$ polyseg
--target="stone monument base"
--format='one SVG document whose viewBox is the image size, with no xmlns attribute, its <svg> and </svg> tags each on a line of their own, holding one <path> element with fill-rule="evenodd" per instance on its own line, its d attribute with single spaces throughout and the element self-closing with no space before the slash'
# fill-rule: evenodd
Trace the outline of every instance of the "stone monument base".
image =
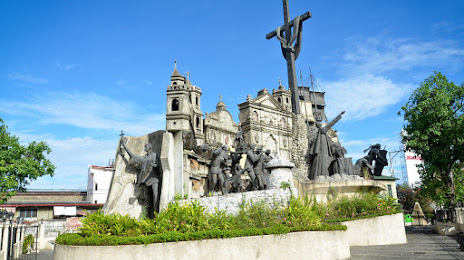
<svg viewBox="0 0 464 260">
<path fill-rule="evenodd" d="M 355 178 L 336 178 L 328 177 L 323 180 L 319 179 L 314 181 L 310 180 L 302 180 L 294 177 L 294 186 L 298 189 L 300 198 L 307 197 L 310 199 L 315 198 L 319 202 L 327 203 L 328 196 L 333 196 L 340 197 L 344 196 L 349 197 L 353 196 L 362 191 L 371 191 L 375 193 L 380 193 L 388 189 L 387 185 L 380 181 L 359 179 Z"/>
<path fill-rule="evenodd" d="M 240 207 L 243 203 L 264 203 L 270 205 L 278 204 L 281 205 L 286 205 L 292 195 L 295 197 L 298 197 L 298 190 L 294 188 L 289 189 L 277 188 L 275 189 L 262 190 L 254 191 L 248 191 L 240 193 L 231 193 L 226 195 L 206 197 L 195 199 L 199 203 L 206 208 L 206 213 L 213 213 L 217 210 L 221 210 L 226 211 L 230 214 L 238 214 Z M 182 203 L 187 203 L 191 200 L 183 200 Z"/>
</svg>

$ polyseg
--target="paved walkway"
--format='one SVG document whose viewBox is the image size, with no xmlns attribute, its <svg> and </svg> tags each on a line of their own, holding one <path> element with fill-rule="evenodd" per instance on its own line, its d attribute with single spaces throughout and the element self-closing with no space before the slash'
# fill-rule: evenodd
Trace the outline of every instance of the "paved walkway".
<svg viewBox="0 0 464 260">
<path fill-rule="evenodd" d="M 351 260 L 366 259 L 444 259 L 464 259 L 464 252 L 459 249 L 459 245 L 453 238 L 446 236 L 440 236 L 431 230 L 431 226 L 413 227 L 406 227 L 407 244 L 399 245 L 376 246 L 362 247 L 351 247 Z"/>
</svg>

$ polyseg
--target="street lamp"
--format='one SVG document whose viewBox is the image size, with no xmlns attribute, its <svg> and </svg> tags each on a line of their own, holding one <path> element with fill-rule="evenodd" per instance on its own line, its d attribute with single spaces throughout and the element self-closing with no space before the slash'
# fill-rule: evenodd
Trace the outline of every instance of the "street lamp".
<svg viewBox="0 0 464 260">
<path fill-rule="evenodd" d="M 7 259 L 13 259 L 12 244 L 13 246 L 13 233 L 12 222 L 14 217 L 14 213 L 12 212 L 7 212 L 6 210 L 2 210 L 1 212 L 0 210 L 0 217 L 4 222 L 5 226 L 6 224 L 6 220 L 10 221 L 9 222 L 8 234 L 9 238 L 8 237 L 7 254 Z"/>
<path fill-rule="evenodd" d="M 5 223 L 7 219 L 8 220 L 9 220 L 11 225 L 11 221 L 13 220 L 14 214 L 13 212 L 9 212 L 5 210 L 1 210 L 3 211 L 0 211 L 0 217 Z"/>
</svg>

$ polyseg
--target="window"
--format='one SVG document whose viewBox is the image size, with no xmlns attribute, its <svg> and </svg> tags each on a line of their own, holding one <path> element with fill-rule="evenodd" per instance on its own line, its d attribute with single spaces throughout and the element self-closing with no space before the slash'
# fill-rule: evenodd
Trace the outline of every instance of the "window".
<svg viewBox="0 0 464 260">
<path fill-rule="evenodd" d="M 196 119 L 196 127 L 199 128 L 200 128 L 200 119 L 198 116 Z"/>
<path fill-rule="evenodd" d="M 99 190 L 98 189 L 98 185 L 99 184 L 95 183 L 95 191 Z"/>
<path fill-rule="evenodd" d="M 37 218 L 37 208 L 20 208 L 19 211 L 19 216 L 26 219 L 27 218 Z"/>
<path fill-rule="evenodd" d="M 198 95 L 197 97 L 195 97 L 197 107 L 199 104 L 199 100 Z"/>
<path fill-rule="evenodd" d="M 287 97 L 286 99 L 286 103 L 289 103 L 289 98 Z"/>
<path fill-rule="evenodd" d="M 393 197 L 392 188 L 392 187 L 389 183 L 388 188 L 388 193 L 390 197 Z"/>
<path fill-rule="evenodd" d="M 97 204 L 97 200 L 96 199 L 94 203 Z"/>
<path fill-rule="evenodd" d="M 282 103 L 281 98 L 279 96 L 278 99 L 277 99 L 279 103 Z"/>
<path fill-rule="evenodd" d="M 304 100 L 304 96 L 299 96 L 299 100 Z"/>
<path fill-rule="evenodd" d="M 174 98 L 172 101 L 171 107 L 171 111 L 178 111 L 179 109 L 179 102 L 177 98 Z"/>
</svg>

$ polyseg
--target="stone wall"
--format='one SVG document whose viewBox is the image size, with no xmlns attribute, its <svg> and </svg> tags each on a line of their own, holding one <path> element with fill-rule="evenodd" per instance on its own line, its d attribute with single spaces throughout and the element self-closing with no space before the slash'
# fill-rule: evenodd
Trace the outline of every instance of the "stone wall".
<svg viewBox="0 0 464 260">
<path fill-rule="evenodd" d="M 218 196 L 205 197 L 201 198 L 195 200 L 205 207 L 208 213 L 214 213 L 216 209 L 226 211 L 230 214 L 238 214 L 240 207 L 243 203 L 265 203 L 269 205 L 276 203 L 280 205 L 285 205 L 289 200 L 292 194 L 296 197 L 298 197 L 298 190 L 293 188 L 292 190 L 277 188 L 279 189 L 274 189 L 254 191 L 249 191 L 241 193 L 234 193 Z M 192 200 L 183 200 L 183 203 L 188 203 Z"/>
</svg>

